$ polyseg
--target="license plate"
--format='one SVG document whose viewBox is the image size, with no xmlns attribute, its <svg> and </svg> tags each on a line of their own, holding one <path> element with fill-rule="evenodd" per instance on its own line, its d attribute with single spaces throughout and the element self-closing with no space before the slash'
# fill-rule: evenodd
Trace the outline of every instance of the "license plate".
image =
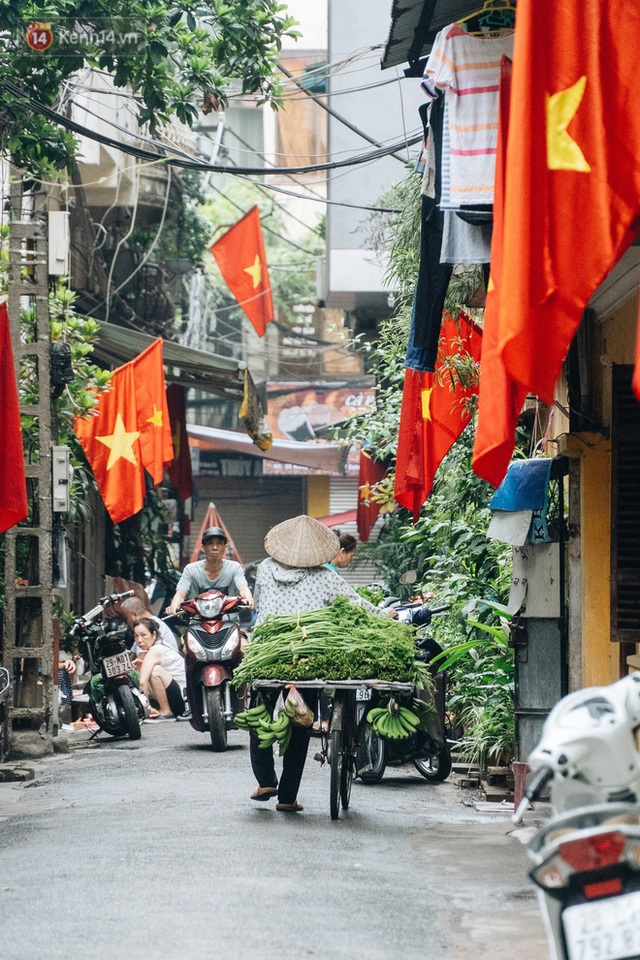
<svg viewBox="0 0 640 960">
<path fill-rule="evenodd" d="M 585 904 L 576 905 L 566 909 L 562 915 L 569 960 L 634 960 L 640 955 L 640 890 L 632 893 Z"/>
<path fill-rule="evenodd" d="M 372 692 L 371 687 L 363 686 L 356 689 L 356 701 L 369 701 L 372 696 Z"/>
<path fill-rule="evenodd" d="M 118 676 L 128 674 L 131 669 L 131 661 L 129 653 L 126 651 L 111 656 L 105 657 L 103 661 L 103 668 L 105 675 L 109 678 Z"/>
</svg>

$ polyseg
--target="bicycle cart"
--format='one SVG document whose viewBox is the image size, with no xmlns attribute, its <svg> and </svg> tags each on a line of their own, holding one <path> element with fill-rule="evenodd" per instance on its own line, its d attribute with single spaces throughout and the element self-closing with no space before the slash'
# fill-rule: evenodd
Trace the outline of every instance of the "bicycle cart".
<svg viewBox="0 0 640 960">
<path fill-rule="evenodd" d="M 341 807 L 346 810 L 350 805 L 351 786 L 356 767 L 356 759 L 360 738 L 360 729 L 374 691 L 393 694 L 399 697 L 413 697 L 415 689 L 414 684 L 373 679 L 363 680 L 316 680 L 298 681 L 294 685 L 304 694 L 305 690 L 312 691 L 319 696 L 323 695 L 330 700 L 330 718 L 327 731 L 320 723 L 321 753 L 321 763 L 328 762 L 330 766 L 330 809 L 331 819 L 335 820 L 339 818 Z M 289 681 L 259 679 L 253 681 L 252 686 L 256 693 L 263 690 L 282 691 Z"/>
</svg>

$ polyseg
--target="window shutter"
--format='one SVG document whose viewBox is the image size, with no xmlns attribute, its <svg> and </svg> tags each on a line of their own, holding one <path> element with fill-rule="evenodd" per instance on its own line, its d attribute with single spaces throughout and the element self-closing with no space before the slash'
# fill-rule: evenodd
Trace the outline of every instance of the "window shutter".
<svg viewBox="0 0 640 960">
<path fill-rule="evenodd" d="M 631 386 L 633 371 L 632 366 L 613 366 L 612 467 L 611 609 L 611 641 L 623 643 L 640 643 L 640 405 L 634 395 Z"/>
</svg>

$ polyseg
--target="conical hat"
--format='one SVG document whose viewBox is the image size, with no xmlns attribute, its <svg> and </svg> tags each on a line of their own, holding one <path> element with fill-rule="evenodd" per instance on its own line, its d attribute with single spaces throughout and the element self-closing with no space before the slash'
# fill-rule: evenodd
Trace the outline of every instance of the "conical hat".
<svg viewBox="0 0 640 960">
<path fill-rule="evenodd" d="M 276 525 L 271 529 L 265 538 L 264 545 L 268 554 L 277 561 L 292 567 L 308 567 L 319 566 L 331 560 L 340 552 L 340 542 L 336 534 L 322 523 L 305 515 L 301 515 Z"/>
</svg>

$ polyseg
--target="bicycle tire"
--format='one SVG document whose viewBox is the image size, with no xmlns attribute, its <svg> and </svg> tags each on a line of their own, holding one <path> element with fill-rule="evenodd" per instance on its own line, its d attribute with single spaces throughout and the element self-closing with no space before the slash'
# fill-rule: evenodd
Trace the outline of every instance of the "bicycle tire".
<svg viewBox="0 0 640 960">
<path fill-rule="evenodd" d="M 332 821 L 339 819 L 342 794 L 343 745 L 342 730 L 340 729 L 331 730 L 329 737 L 331 752 L 330 787 L 330 812 Z"/>
</svg>

